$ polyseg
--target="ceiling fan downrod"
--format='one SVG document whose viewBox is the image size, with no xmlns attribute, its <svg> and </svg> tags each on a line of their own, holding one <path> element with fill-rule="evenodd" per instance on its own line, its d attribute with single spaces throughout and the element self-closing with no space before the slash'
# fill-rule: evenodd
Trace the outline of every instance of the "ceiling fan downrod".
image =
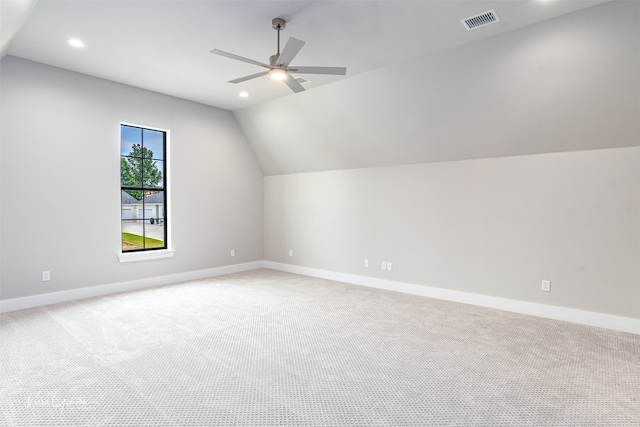
<svg viewBox="0 0 640 427">
<path fill-rule="evenodd" d="M 270 66 L 276 66 L 276 62 L 280 55 L 280 31 L 286 29 L 286 21 L 281 18 L 274 18 L 272 21 L 272 28 L 277 31 L 277 53 L 270 57 Z"/>
</svg>

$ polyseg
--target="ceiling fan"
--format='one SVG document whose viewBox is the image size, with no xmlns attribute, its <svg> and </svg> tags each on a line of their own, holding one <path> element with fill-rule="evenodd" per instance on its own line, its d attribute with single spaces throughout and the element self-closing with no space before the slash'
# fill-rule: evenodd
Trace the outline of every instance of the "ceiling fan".
<svg viewBox="0 0 640 427">
<path fill-rule="evenodd" d="M 313 74 L 346 75 L 346 67 L 290 66 L 291 62 L 301 49 L 306 42 L 290 37 L 282 52 L 280 52 L 280 31 L 285 29 L 286 25 L 286 21 L 281 18 L 274 18 L 272 21 L 272 26 L 277 32 L 277 53 L 269 57 L 269 64 L 267 64 L 240 56 L 217 49 L 211 50 L 211 53 L 259 66 L 268 70 L 232 80 L 228 83 L 238 83 L 266 75 L 278 80 L 282 80 L 288 85 L 290 89 L 297 93 L 305 90 L 301 84 L 294 77 L 290 75 L 291 71 L 297 74 Z"/>
</svg>

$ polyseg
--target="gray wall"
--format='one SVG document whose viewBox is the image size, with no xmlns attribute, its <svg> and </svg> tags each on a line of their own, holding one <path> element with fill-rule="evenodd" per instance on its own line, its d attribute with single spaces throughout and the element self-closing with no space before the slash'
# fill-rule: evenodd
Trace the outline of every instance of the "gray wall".
<svg viewBox="0 0 640 427">
<path fill-rule="evenodd" d="M 263 259 L 263 177 L 260 167 L 230 112 L 7 56 L 1 61 L 1 237 L 1 298 L 5 299 L 192 271 Z M 119 122 L 124 122 L 170 130 L 170 183 L 173 247 L 177 251 L 175 258 L 120 264 L 116 256 L 120 250 Z M 41 282 L 42 270 L 51 270 L 51 282 Z M 237 256 L 230 259 L 230 249 L 235 249 Z"/>
<path fill-rule="evenodd" d="M 640 147 L 523 156 L 274 176 L 265 177 L 265 256 L 267 260 L 332 271 L 366 276 L 640 319 Z M 541 292 L 542 279 L 552 280 L 552 292 Z M 380 270 L 381 261 L 393 261 L 393 271 Z M 368 269 L 363 266 L 365 257 L 372 263 Z"/>
<path fill-rule="evenodd" d="M 242 132 L 229 112 L 9 57 L 2 61 L 1 199 L 1 298 L 8 298 L 183 272 L 263 259 L 279 262 L 630 317 L 640 318 L 640 119 L 640 3 L 612 2 L 522 29 L 351 78 L 234 113 Z M 173 244 L 178 253 L 174 259 L 121 264 L 115 259 L 119 249 L 118 126 L 121 121 L 171 130 L 171 176 Z M 552 280 L 552 293 L 540 292 L 541 279 Z M 40 282 L 41 270 L 52 270 L 52 282 Z M 380 261 L 393 261 L 393 271 L 380 271 Z M 264 179 L 243 132 L 267 175 Z M 361 266 L 365 257 L 372 261 L 369 270 Z M 238 256 L 230 260 L 229 249 L 236 249 Z"/>
<path fill-rule="evenodd" d="M 640 2 L 621 1 L 602 4 L 524 28 L 353 77 L 291 97 L 286 97 L 234 113 L 266 173 L 265 184 L 265 259 L 296 265 L 628 317 L 640 319 L 640 137 Z M 552 280 L 552 293 L 542 293 L 540 289 L 542 279 Z M 393 261 L 393 271 L 381 271 L 380 261 Z M 363 259 L 371 259 L 372 267 L 363 268 Z"/>
</svg>

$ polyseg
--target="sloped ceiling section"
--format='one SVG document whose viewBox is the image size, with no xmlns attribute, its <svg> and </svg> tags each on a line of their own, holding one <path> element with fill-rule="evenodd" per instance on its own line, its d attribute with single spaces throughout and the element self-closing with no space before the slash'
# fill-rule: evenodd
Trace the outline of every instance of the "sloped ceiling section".
<svg viewBox="0 0 640 427">
<path fill-rule="evenodd" d="M 336 83 L 234 112 L 266 175 L 271 175 L 432 162 L 639 145 L 640 130 L 640 2 L 621 1 L 599 5 L 503 34 L 369 72 Z"/>
<path fill-rule="evenodd" d="M 19 33 L 22 27 L 27 21 L 31 12 L 36 4 L 36 0 L 0 0 L 0 59 L 2 59 L 8 52 L 14 40 Z"/>
<path fill-rule="evenodd" d="M 347 76 L 305 74 L 310 81 L 303 86 L 308 90 L 405 60 L 489 37 L 599 4 L 608 0 L 557 0 L 544 2 L 537 0 L 365 0 L 361 1 L 289 0 L 209 0 L 205 1 L 127 0 L 39 0 L 23 26 L 11 25 L 9 55 L 233 111 L 283 97 L 293 96 L 286 84 L 272 84 L 267 77 L 231 84 L 227 81 L 261 71 L 257 66 L 208 53 L 215 48 L 264 62 L 276 51 L 276 34 L 270 25 L 274 16 L 287 20 L 282 43 L 293 37 L 308 42 L 295 58 L 293 65 L 347 66 Z M 502 21 L 479 30 L 467 31 L 459 20 L 494 8 L 498 8 Z M 5 5 L 28 4 L 33 0 L 0 0 L 3 19 L 2 34 L 5 34 Z M 86 44 L 84 49 L 73 49 L 64 41 L 78 37 Z M 11 23 L 25 22 L 13 13 Z M 237 96 L 244 90 L 249 97 Z"/>
</svg>

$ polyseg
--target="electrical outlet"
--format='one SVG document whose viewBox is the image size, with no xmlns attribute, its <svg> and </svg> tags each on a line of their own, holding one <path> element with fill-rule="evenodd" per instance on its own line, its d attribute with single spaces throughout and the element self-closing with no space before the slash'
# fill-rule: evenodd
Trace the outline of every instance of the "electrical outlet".
<svg viewBox="0 0 640 427">
<path fill-rule="evenodd" d="M 50 271 L 43 271 L 42 274 L 42 281 L 50 281 Z"/>
<path fill-rule="evenodd" d="M 384 261 L 382 261 L 381 264 L 381 268 L 382 270 L 386 270 L 387 268 L 387 263 Z"/>
<path fill-rule="evenodd" d="M 369 260 L 370 259 L 365 259 L 364 262 L 364 267 L 369 268 L 370 265 Z"/>
<path fill-rule="evenodd" d="M 292 257 L 293 255 L 293 250 L 291 249 L 289 249 L 289 257 Z"/>
<path fill-rule="evenodd" d="M 392 269 L 392 262 L 387 262 L 387 270 L 391 271 Z"/>
<path fill-rule="evenodd" d="M 551 282 L 548 280 L 542 280 L 541 290 L 545 292 L 550 292 L 550 288 Z"/>
<path fill-rule="evenodd" d="M 233 248 L 230 252 L 230 256 L 233 257 L 235 257 L 235 251 Z"/>
</svg>

